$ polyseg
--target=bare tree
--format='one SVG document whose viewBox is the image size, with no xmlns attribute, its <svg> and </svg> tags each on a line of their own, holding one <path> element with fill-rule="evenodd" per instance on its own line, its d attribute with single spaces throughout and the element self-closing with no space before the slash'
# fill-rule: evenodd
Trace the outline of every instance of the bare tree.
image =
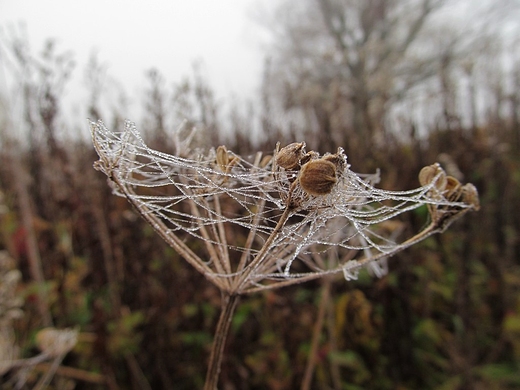
<svg viewBox="0 0 520 390">
<path fill-rule="evenodd" d="M 146 75 L 149 86 L 146 92 L 146 100 L 144 104 L 146 112 L 145 117 L 145 125 L 148 129 L 151 138 L 155 139 L 155 142 L 159 145 L 167 146 L 167 106 L 168 94 L 166 89 L 164 76 L 156 69 L 152 68 L 146 72 Z"/>
<path fill-rule="evenodd" d="M 290 118 L 295 118 L 309 143 L 316 142 L 326 150 L 336 143 L 348 146 L 351 154 L 360 147 L 368 151 L 373 143 L 387 140 L 389 124 L 403 105 L 409 108 L 405 109 L 406 123 L 415 128 L 417 118 L 421 130 L 433 125 L 443 128 L 459 127 L 468 121 L 475 129 L 479 118 L 490 118 L 482 115 L 484 111 L 493 112 L 496 118 L 503 116 L 505 93 L 499 88 L 495 88 L 485 97 L 478 95 L 490 89 L 490 78 L 485 75 L 487 63 L 499 79 L 503 77 L 498 70 L 504 66 L 503 57 L 512 56 L 505 48 L 503 43 L 516 24 L 514 3 L 508 1 L 500 2 L 484 1 L 477 4 L 460 0 L 309 0 L 301 2 L 286 0 L 278 10 L 271 27 L 276 38 L 270 54 L 271 78 L 271 94 Z M 416 115 L 410 111 L 409 107 L 415 107 Z"/>
<path fill-rule="evenodd" d="M 376 0 L 362 1 L 316 0 L 297 3 L 289 0 L 280 9 L 277 17 L 281 26 L 276 33 L 279 37 L 275 55 L 275 64 L 282 79 L 282 92 L 288 109 L 297 108 L 305 110 L 312 115 L 311 125 L 332 142 L 345 143 L 345 129 L 356 135 L 359 141 L 366 143 L 383 132 L 383 123 L 388 102 L 403 97 L 410 88 L 436 74 L 438 59 L 431 51 L 415 47 L 422 38 L 423 31 L 431 16 L 445 4 L 445 0 L 394 0 L 390 1 Z"/>
<path fill-rule="evenodd" d="M 191 128 L 194 126 L 201 130 L 197 140 L 197 144 L 207 146 L 212 144 L 216 144 L 221 142 L 223 128 L 220 116 L 222 107 L 215 96 L 213 88 L 211 86 L 206 73 L 204 63 L 200 61 L 195 61 L 192 65 L 193 72 L 191 76 L 185 78 L 183 82 L 175 86 L 173 104 L 177 119 L 177 123 L 181 120 L 187 120 L 187 127 Z"/>
<path fill-rule="evenodd" d="M 85 84 L 89 91 L 88 116 L 94 120 L 98 120 L 102 118 L 99 105 L 101 96 L 106 82 L 107 74 L 107 68 L 106 64 L 101 64 L 96 54 L 97 53 L 92 53 L 86 66 L 84 76 Z"/>
</svg>

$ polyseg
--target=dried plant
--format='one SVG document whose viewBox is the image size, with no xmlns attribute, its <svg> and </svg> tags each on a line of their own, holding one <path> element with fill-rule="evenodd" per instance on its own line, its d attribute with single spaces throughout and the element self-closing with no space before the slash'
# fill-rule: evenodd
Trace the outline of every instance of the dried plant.
<svg viewBox="0 0 520 390">
<path fill-rule="evenodd" d="M 0 251 L 0 376 L 11 370 L 16 371 L 10 382 L 16 383 L 4 383 L 7 389 L 12 384 L 14 388 L 22 388 L 27 380 L 27 371 L 48 360 L 52 360 L 52 364 L 32 389 L 37 390 L 46 388 L 67 353 L 71 351 L 77 343 L 78 335 L 78 329 L 58 329 L 51 327 L 41 329 L 36 335 L 36 341 L 41 353 L 33 357 L 26 359 L 19 359 L 20 349 L 16 342 L 13 321 L 23 316 L 22 306 L 24 301 L 18 294 L 17 286 L 21 279 L 21 272 L 15 268 L 15 261 L 4 251 Z"/>
<path fill-rule="evenodd" d="M 435 233 L 444 231 L 453 221 L 469 211 L 479 209 L 478 193 L 472 184 L 461 185 L 455 178 L 446 175 L 438 163 L 425 168 L 420 173 L 421 187 L 406 191 L 387 191 L 373 187 L 379 180 L 378 175 L 358 175 L 351 170 L 343 149 L 321 156 L 316 151 L 305 151 L 305 143 L 295 143 L 281 148 L 278 144 L 271 157 L 258 153 L 250 158 L 239 156 L 223 146 L 204 152 L 189 145 L 195 131 L 178 131 L 175 135 L 175 155 L 167 154 L 148 148 L 133 123 L 127 121 L 122 132 L 111 132 L 100 122 L 90 122 L 94 146 L 100 158 L 94 166 L 107 175 L 116 193 L 127 198 L 165 241 L 223 292 L 223 306 L 216 332 L 206 380 L 206 389 L 216 389 L 224 345 L 233 313 L 240 295 L 294 284 L 341 272 L 347 280 L 355 279 L 361 267 L 372 266 L 378 273 L 378 262 Z M 414 236 L 399 242 L 394 242 L 390 219 L 425 205 L 429 208 L 431 223 Z"/>
<path fill-rule="evenodd" d="M 36 333 L 36 341 L 41 353 L 28 359 L 20 359 L 20 348 L 17 343 L 14 327 L 14 321 L 23 317 L 22 307 L 24 303 L 18 287 L 23 275 L 16 267 L 16 261 L 3 249 L 0 253 L 0 376 L 13 371 L 12 378 L 1 388 L 23 388 L 27 379 L 27 372 L 46 360 L 52 360 L 52 364 L 32 389 L 37 390 L 46 388 L 52 379 L 66 354 L 72 350 L 77 343 L 78 335 L 78 329 L 57 329 L 53 327 L 49 327 L 42 329 Z M 0 190 L 0 216 L 9 209 L 3 203 L 3 195 Z"/>
</svg>

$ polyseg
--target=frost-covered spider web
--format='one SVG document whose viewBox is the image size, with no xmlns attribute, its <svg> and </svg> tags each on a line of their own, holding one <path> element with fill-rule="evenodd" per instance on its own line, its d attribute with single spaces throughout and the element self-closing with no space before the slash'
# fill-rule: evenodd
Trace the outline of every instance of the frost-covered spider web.
<svg viewBox="0 0 520 390">
<path fill-rule="evenodd" d="M 359 268 L 366 264 L 372 264 L 377 275 L 382 273 L 381 260 L 412 244 L 413 240 L 400 243 L 393 242 L 397 225 L 388 221 L 402 213 L 426 205 L 468 207 L 465 203 L 450 202 L 440 197 L 431 197 L 432 184 L 408 191 L 386 191 L 373 187 L 378 180 L 377 175 L 364 176 L 353 173 L 346 163 L 337 174 L 337 183 L 329 193 L 319 196 L 308 195 L 297 184 L 297 172 L 286 171 L 276 165 L 276 150 L 273 157 L 258 153 L 250 158 L 244 158 L 222 147 L 205 151 L 190 148 L 191 135 L 176 138 L 175 155 L 159 152 L 148 147 L 132 122 L 127 121 L 122 132 L 111 132 L 100 122 L 91 122 L 93 142 L 100 159 L 95 166 L 110 178 L 116 193 L 127 198 L 164 239 L 191 264 L 221 288 L 231 292 L 239 293 L 290 284 L 342 271 L 346 278 L 354 278 Z M 296 203 L 289 204 L 288 199 L 298 199 Z"/>
</svg>

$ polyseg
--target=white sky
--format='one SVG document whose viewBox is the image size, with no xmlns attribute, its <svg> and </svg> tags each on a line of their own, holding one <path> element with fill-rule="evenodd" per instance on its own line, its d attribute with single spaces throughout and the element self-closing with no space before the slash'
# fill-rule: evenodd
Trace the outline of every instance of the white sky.
<svg viewBox="0 0 520 390">
<path fill-rule="evenodd" d="M 146 1 L 130 0 L 92 0 L 84 1 L 62 0 L 0 0 L 0 31 L 6 36 L 11 28 L 17 28 L 21 21 L 25 23 L 33 52 L 40 52 L 47 38 L 56 38 L 58 52 L 72 50 L 76 63 L 73 80 L 69 83 L 70 103 L 87 98 L 84 77 L 85 67 L 92 52 L 96 52 L 100 62 L 108 65 L 108 75 L 121 83 L 134 104 L 139 105 L 142 101 L 140 94 L 145 86 L 145 70 L 155 67 L 166 77 L 167 87 L 187 76 L 191 76 L 193 61 L 203 60 L 205 75 L 220 99 L 227 99 L 232 95 L 238 98 L 246 98 L 254 96 L 260 84 L 263 60 L 262 45 L 268 40 L 269 34 L 251 17 L 260 9 L 276 6 L 281 0 L 150 0 Z M 84 95 L 77 95 L 77 90 L 82 90 Z"/>
</svg>

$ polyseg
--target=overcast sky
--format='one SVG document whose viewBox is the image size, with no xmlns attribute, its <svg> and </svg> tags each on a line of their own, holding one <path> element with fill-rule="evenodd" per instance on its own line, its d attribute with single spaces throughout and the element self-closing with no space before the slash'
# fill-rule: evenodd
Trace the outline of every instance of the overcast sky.
<svg viewBox="0 0 520 390">
<path fill-rule="evenodd" d="M 58 51 L 72 50 L 77 64 L 69 89 L 84 89 L 84 69 L 92 52 L 96 52 L 99 60 L 108 66 L 108 74 L 120 82 L 131 99 L 138 104 L 141 98 L 137 95 L 145 86 L 144 70 L 154 67 L 161 71 L 170 85 L 192 74 L 192 63 L 197 60 L 203 60 L 208 81 L 221 99 L 234 95 L 239 98 L 253 96 L 259 86 L 263 59 L 262 47 L 268 40 L 268 32 L 259 25 L 252 16 L 257 14 L 259 9 L 276 6 L 281 0 L 150 0 L 146 1 L 128 0 L 96 0 L 82 1 L 60 0 L 0 0 L 0 28 L 4 36 L 12 28 L 17 28 L 21 22 L 25 23 L 33 52 L 40 52 L 46 39 L 53 38 L 58 42 Z M 81 100 L 73 90 L 69 95 L 71 100 Z"/>
</svg>

